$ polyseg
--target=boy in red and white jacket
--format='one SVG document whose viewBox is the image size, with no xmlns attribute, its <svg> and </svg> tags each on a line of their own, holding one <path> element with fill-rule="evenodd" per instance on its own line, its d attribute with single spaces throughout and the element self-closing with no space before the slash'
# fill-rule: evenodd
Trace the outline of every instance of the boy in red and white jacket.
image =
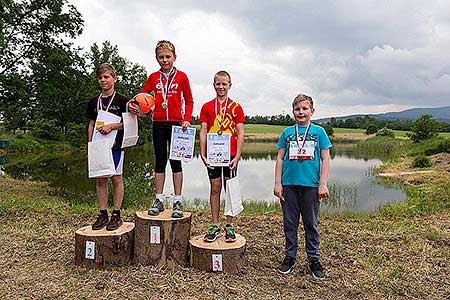
<svg viewBox="0 0 450 300">
<path fill-rule="evenodd" d="M 193 108 L 193 98 L 188 78 L 186 74 L 173 66 L 176 59 L 175 47 L 171 42 L 163 40 L 158 42 L 155 49 L 156 59 L 161 67 L 158 71 L 151 74 L 142 88 L 141 92 L 146 93 L 154 92 L 156 105 L 152 114 L 153 120 L 153 142 L 155 153 L 155 166 L 156 198 L 152 206 L 148 211 L 148 215 L 157 215 L 164 210 L 163 195 L 165 176 L 165 170 L 168 158 L 168 147 L 170 145 L 172 125 L 180 126 L 184 129 L 191 126 L 190 122 L 191 120 Z M 182 190 L 183 176 L 181 161 L 170 160 L 171 169 L 173 174 L 173 183 L 175 196 L 172 217 L 180 219 L 183 215 L 183 208 L 181 202 L 182 198 L 181 194 Z M 139 114 L 131 106 L 129 109 L 132 113 Z"/>
</svg>

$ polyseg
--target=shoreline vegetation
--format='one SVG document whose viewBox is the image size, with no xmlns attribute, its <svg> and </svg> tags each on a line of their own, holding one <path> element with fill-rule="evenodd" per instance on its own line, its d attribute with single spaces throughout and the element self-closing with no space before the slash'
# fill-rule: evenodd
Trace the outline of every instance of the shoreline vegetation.
<svg viewBox="0 0 450 300">
<path fill-rule="evenodd" d="M 450 293 L 450 198 L 450 152 L 432 153 L 436 143 L 432 142 L 414 145 L 404 140 L 375 137 L 358 143 L 356 147 L 370 152 L 377 147 L 392 154 L 375 173 L 390 173 L 389 179 L 380 176 L 380 180 L 395 181 L 405 186 L 409 201 L 382 207 L 378 213 L 352 214 L 324 214 L 319 217 L 322 261 L 329 276 L 325 281 L 316 281 L 308 275 L 302 245 L 294 272 L 284 277 L 275 271 L 283 256 L 284 242 L 281 212 L 273 207 L 262 210 L 249 207 L 238 218 L 236 231 L 247 238 L 247 264 L 240 275 L 205 273 L 191 268 L 179 267 L 172 271 L 161 268 L 137 265 L 103 270 L 90 270 L 74 266 L 74 234 L 77 229 L 92 223 L 97 212 L 96 206 L 68 204 L 45 183 L 17 180 L 0 176 L 0 277 L 3 282 L 0 286 L 0 295 L 5 299 L 36 299 L 53 298 L 76 299 L 118 298 L 127 299 L 217 299 L 223 297 L 241 299 L 365 299 L 445 299 Z M 191 236 L 202 234 L 209 221 L 209 210 L 199 210 L 194 213 Z M 418 169 L 412 167 L 417 156 L 425 152 L 432 166 Z M 124 221 L 133 221 L 134 211 L 147 209 L 144 207 L 131 207 L 123 211 Z M 304 244 L 303 236 L 299 236 L 299 246 Z"/>
</svg>

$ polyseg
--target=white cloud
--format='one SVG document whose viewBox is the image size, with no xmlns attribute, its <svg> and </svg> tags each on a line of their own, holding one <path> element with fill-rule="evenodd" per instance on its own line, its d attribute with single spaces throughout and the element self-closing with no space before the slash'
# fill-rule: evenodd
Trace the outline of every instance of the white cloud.
<svg viewBox="0 0 450 300">
<path fill-rule="evenodd" d="M 263 115 L 290 112 L 290 102 L 300 92 L 312 95 L 317 103 L 315 117 L 394 111 L 413 107 L 449 105 L 450 91 L 450 2 L 443 0 L 428 2 L 416 0 L 374 1 L 340 0 L 306 1 L 244 1 L 222 2 L 198 1 L 106 1 L 72 0 L 85 19 L 84 33 L 76 42 L 85 47 L 108 40 L 117 45 L 121 55 L 146 67 L 148 72 L 159 69 L 154 57 L 154 46 L 159 39 L 169 39 L 175 44 L 178 56 L 176 66 L 188 74 L 196 103 L 193 114 L 198 114 L 202 103 L 214 97 L 212 79 L 215 72 L 223 68 L 231 73 L 233 85 L 229 95 L 242 103 L 246 113 Z"/>
</svg>

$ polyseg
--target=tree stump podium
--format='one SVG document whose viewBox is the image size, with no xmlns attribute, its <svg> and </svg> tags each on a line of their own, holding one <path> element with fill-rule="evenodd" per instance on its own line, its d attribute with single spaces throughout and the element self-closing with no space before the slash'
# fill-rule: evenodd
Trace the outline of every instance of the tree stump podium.
<svg viewBox="0 0 450 300">
<path fill-rule="evenodd" d="M 92 226 L 86 226 L 76 231 L 75 236 L 75 261 L 76 265 L 83 266 L 90 268 L 102 268 L 106 266 L 122 266 L 132 263 L 133 248 L 134 240 L 134 223 L 125 222 L 119 228 L 113 231 L 107 231 L 106 227 L 100 230 L 92 230 Z"/>
<path fill-rule="evenodd" d="M 135 213 L 135 225 L 136 223 L 135 237 L 134 261 L 144 265 L 161 266 L 165 266 L 169 269 L 174 269 L 175 265 L 186 266 L 188 262 L 188 254 L 191 223 L 191 213 L 185 211 L 182 218 L 171 218 L 172 209 L 165 209 L 159 216 L 152 216 L 148 215 L 147 211 Z"/>
<path fill-rule="evenodd" d="M 223 234 L 221 234 L 213 243 L 203 241 L 203 236 L 199 236 L 193 237 L 190 241 L 191 248 L 190 259 L 191 266 L 195 268 L 209 272 L 221 272 L 237 274 L 246 263 L 245 253 L 246 247 L 246 240 L 242 235 L 236 234 L 236 241 L 231 243 L 225 242 Z"/>
</svg>

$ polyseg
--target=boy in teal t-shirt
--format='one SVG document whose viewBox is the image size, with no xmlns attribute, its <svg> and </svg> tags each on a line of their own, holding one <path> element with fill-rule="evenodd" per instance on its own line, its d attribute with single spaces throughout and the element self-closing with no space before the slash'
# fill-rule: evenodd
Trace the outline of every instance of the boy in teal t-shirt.
<svg viewBox="0 0 450 300">
<path fill-rule="evenodd" d="M 298 245 L 298 230 L 299 220 L 301 214 L 305 232 L 305 245 L 307 257 L 312 275 L 319 280 L 325 278 L 325 273 L 319 261 L 319 249 L 320 239 L 318 230 L 317 219 L 321 199 L 325 198 L 329 195 L 327 184 L 330 162 L 330 154 L 329 149 L 332 145 L 323 127 L 311 123 L 310 119 L 314 111 L 312 97 L 301 94 L 294 99 L 292 104 L 294 117 L 296 121 L 296 125 L 285 128 L 281 135 L 277 144 L 278 152 L 275 170 L 275 177 L 274 194 L 279 197 L 282 206 L 284 229 L 286 241 L 285 248 L 285 257 L 278 270 L 283 274 L 291 272 L 296 260 Z"/>
</svg>

